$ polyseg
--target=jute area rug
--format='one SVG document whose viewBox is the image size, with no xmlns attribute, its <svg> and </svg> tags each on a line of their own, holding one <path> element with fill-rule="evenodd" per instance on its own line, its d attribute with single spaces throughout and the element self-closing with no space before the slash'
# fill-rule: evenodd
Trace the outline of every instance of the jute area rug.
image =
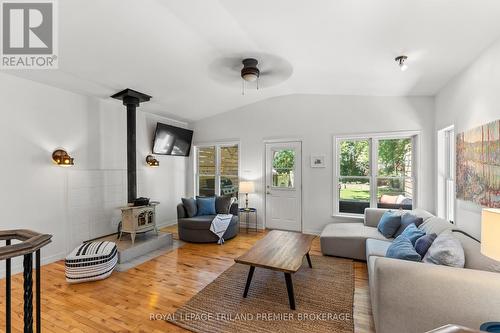
<svg viewBox="0 0 500 333">
<path fill-rule="evenodd" d="M 298 272 L 292 275 L 296 304 L 296 311 L 290 310 L 285 281 L 283 273 L 256 267 L 247 298 L 243 298 L 243 294 L 249 267 L 245 265 L 235 264 L 227 270 L 168 318 L 169 322 L 194 332 L 310 332 L 354 332 L 353 316 L 354 270 L 352 260 L 320 256 L 311 256 L 313 268 L 309 269 L 306 262 Z"/>
</svg>

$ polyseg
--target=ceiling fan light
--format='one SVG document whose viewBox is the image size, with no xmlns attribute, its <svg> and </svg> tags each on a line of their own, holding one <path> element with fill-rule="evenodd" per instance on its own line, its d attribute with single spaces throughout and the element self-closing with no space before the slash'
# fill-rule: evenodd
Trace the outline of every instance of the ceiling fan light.
<svg viewBox="0 0 500 333">
<path fill-rule="evenodd" d="M 252 82 L 257 80 L 258 76 L 254 73 L 246 73 L 242 75 L 242 77 L 245 81 Z"/>
</svg>

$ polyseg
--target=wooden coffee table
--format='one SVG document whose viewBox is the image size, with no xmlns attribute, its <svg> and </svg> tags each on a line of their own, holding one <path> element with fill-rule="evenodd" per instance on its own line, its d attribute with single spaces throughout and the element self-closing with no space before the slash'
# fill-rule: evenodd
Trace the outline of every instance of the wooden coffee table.
<svg viewBox="0 0 500 333">
<path fill-rule="evenodd" d="M 303 234 L 295 232 L 272 230 L 244 254 L 234 261 L 238 263 L 249 265 L 250 267 L 244 292 L 243 297 L 247 297 L 248 292 L 255 268 L 258 267 L 284 272 L 289 300 L 290 308 L 295 311 L 295 300 L 291 275 L 299 270 L 302 264 L 304 256 L 306 256 L 310 269 L 312 265 L 309 253 L 312 241 L 316 236 Z"/>
</svg>

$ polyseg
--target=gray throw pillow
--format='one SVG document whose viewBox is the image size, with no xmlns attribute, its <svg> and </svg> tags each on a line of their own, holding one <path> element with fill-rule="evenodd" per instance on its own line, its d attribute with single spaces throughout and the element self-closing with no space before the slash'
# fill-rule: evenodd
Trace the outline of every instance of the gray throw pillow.
<svg viewBox="0 0 500 333">
<path fill-rule="evenodd" d="M 219 214 L 229 214 L 230 207 L 232 199 L 230 196 L 217 196 L 215 201 L 216 213 Z"/>
<path fill-rule="evenodd" d="M 189 218 L 193 217 L 197 215 L 197 204 L 195 199 L 193 198 L 181 198 L 183 204 L 186 211 L 187 217 Z"/>
<path fill-rule="evenodd" d="M 450 231 L 445 231 L 440 234 L 435 239 L 425 255 L 422 262 L 455 267 L 463 268 L 465 264 L 465 258 L 464 251 L 462 245 L 459 240 L 452 235 Z"/>
<path fill-rule="evenodd" d="M 394 236 L 395 237 L 396 237 L 402 234 L 405 229 L 411 224 L 415 224 L 417 228 L 423 223 L 423 219 L 414 215 L 409 213 L 406 213 L 401 216 L 401 222 L 400 226 L 396 232 Z"/>
</svg>

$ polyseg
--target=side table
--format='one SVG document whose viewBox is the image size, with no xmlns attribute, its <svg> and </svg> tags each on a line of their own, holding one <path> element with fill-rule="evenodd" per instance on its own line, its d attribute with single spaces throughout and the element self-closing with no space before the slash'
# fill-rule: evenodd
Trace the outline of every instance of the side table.
<svg viewBox="0 0 500 333">
<path fill-rule="evenodd" d="M 243 221 L 243 216 L 245 216 L 246 230 L 247 234 L 248 233 L 250 221 L 250 215 L 254 215 L 255 231 L 256 232 L 258 231 L 257 224 L 257 209 L 255 208 L 241 208 L 239 209 L 240 215 L 240 228 Z"/>
</svg>

